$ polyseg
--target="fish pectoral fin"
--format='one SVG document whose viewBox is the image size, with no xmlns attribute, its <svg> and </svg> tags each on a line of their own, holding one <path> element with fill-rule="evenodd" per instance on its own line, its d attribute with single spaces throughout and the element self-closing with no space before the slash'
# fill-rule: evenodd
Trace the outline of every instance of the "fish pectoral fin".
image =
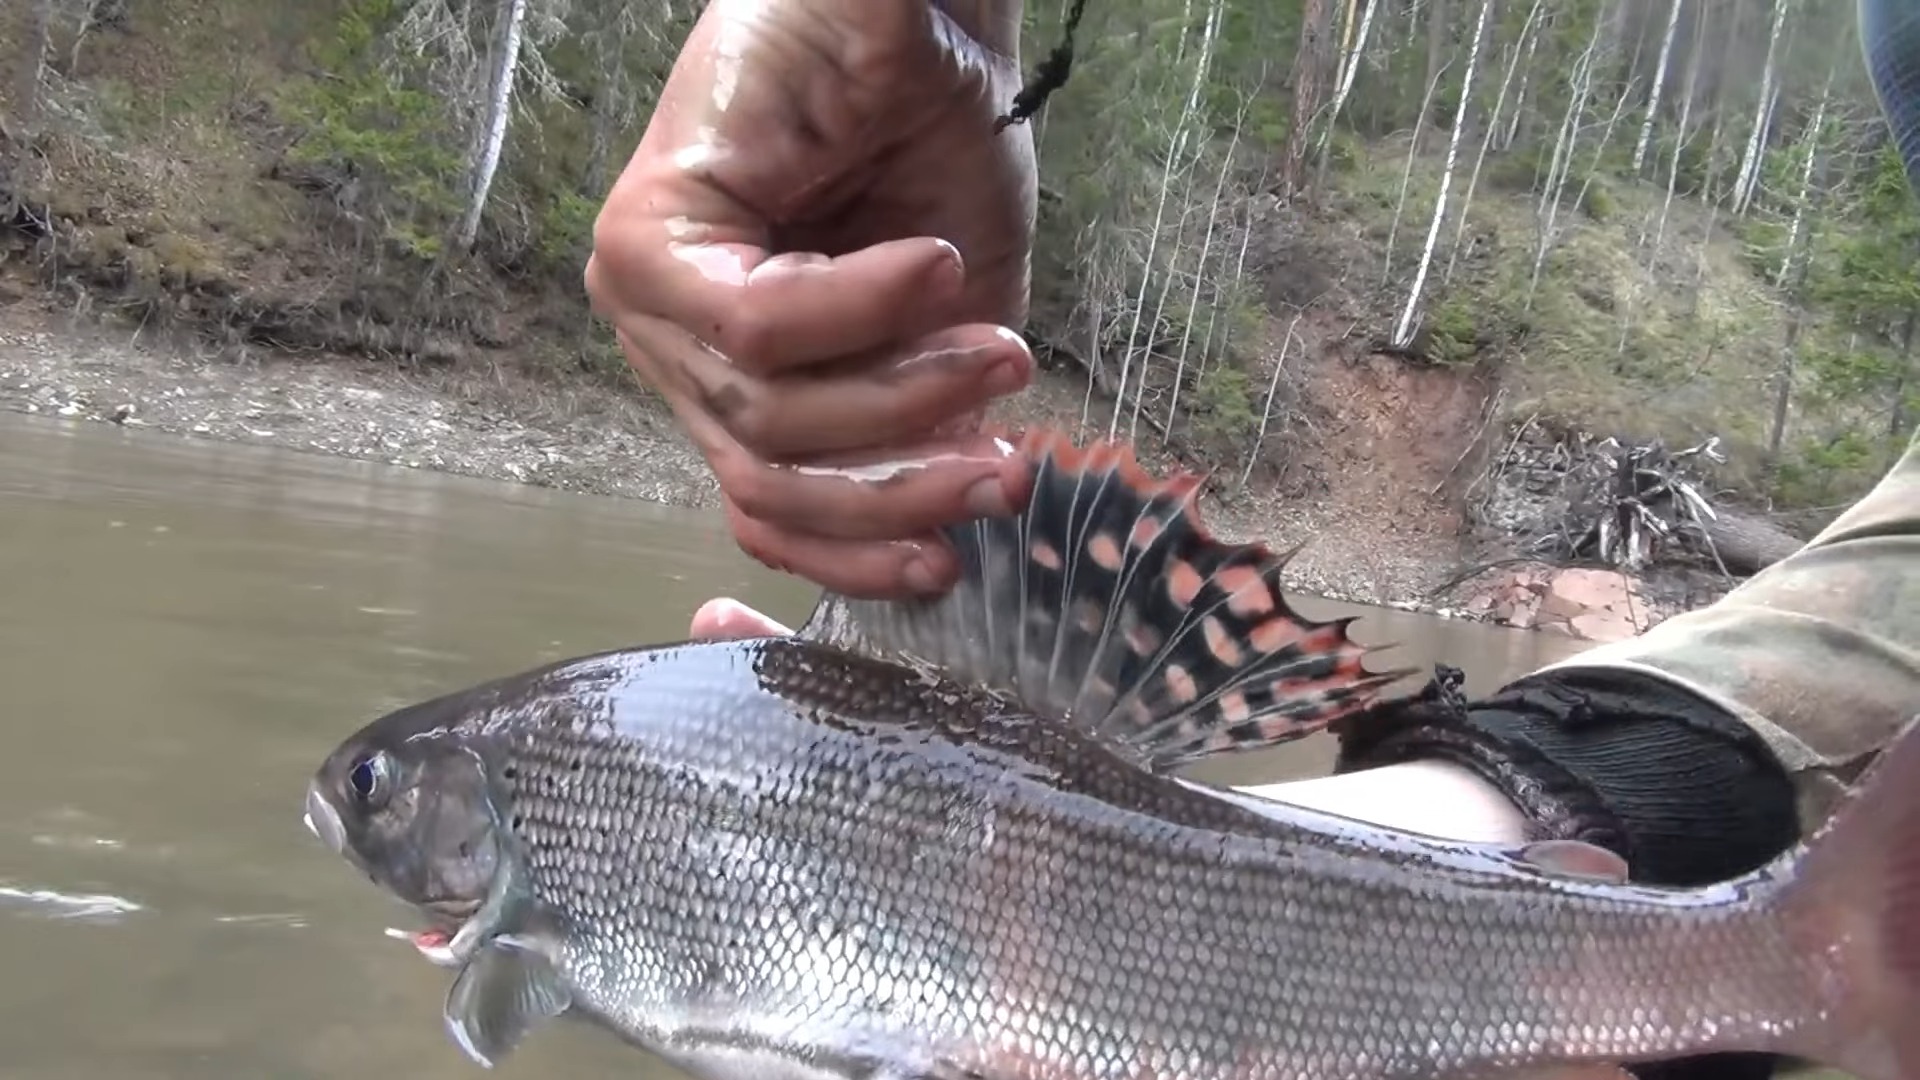
<svg viewBox="0 0 1920 1080">
<path fill-rule="evenodd" d="M 562 1014 L 571 1004 L 571 996 L 550 961 L 539 951 L 514 943 L 496 940 L 480 948 L 454 981 L 445 1003 L 444 1021 L 451 1038 L 468 1057 L 489 1069 L 507 1057 L 531 1029 Z"/>
<path fill-rule="evenodd" d="M 1374 650 L 1348 635 L 1351 618 L 1317 621 L 1295 610 L 1282 593 L 1281 576 L 1291 553 L 1217 539 L 1201 521 L 1196 504 L 1200 477 L 1149 475 L 1125 444 L 1102 440 L 1080 448 L 1057 432 L 1041 429 L 1010 440 L 1033 464 L 1031 497 L 1017 515 L 958 523 L 943 530 L 960 563 L 959 581 L 941 598 L 877 601 L 825 594 L 797 637 L 884 659 L 918 661 L 959 682 L 977 684 L 1014 699 L 1025 709 L 1084 728 L 1153 771 L 1166 771 L 1210 755 L 1270 747 L 1306 736 L 1365 709 L 1411 668 L 1372 672 L 1363 663 Z"/>
<path fill-rule="evenodd" d="M 1555 876 L 1619 883 L 1628 881 L 1629 869 L 1627 862 L 1614 852 L 1590 843 L 1574 840 L 1544 840 L 1527 844 L 1515 853 L 1517 858 Z"/>
</svg>

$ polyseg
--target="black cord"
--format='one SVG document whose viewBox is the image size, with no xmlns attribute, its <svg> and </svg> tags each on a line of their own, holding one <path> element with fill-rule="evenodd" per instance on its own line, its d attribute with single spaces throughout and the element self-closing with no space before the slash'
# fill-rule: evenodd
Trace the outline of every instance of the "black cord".
<svg viewBox="0 0 1920 1080">
<path fill-rule="evenodd" d="M 995 134 L 999 133 L 1009 126 L 1026 122 L 1037 114 L 1051 95 L 1066 84 L 1070 75 L 1074 57 L 1075 37 L 1084 12 L 1085 0 L 1073 0 L 1065 18 L 1063 38 L 1038 65 L 1015 96 L 1011 109 L 995 121 Z"/>
</svg>

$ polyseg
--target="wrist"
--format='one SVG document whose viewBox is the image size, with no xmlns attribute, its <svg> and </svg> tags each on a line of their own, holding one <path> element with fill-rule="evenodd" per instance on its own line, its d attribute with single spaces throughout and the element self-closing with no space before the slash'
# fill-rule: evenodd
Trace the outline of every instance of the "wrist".
<svg viewBox="0 0 1920 1080">
<path fill-rule="evenodd" d="M 1580 840 L 1612 851 L 1627 861 L 1637 882 L 1684 886 L 1724 880 L 1764 863 L 1798 837 L 1796 802 L 1791 781 L 1756 733 L 1709 701 L 1636 671 L 1553 669 L 1518 680 L 1491 696 L 1468 703 L 1446 689 L 1342 731 L 1336 774 L 1358 775 L 1401 764 L 1444 762 L 1469 772 L 1516 807 L 1524 821 L 1527 840 Z"/>
<path fill-rule="evenodd" d="M 1308 780 L 1241 788 L 1247 794 L 1387 828 L 1457 841 L 1517 845 L 1528 840 L 1528 821 L 1520 808 L 1495 787 L 1467 768 L 1442 760 L 1418 760 Z"/>
<path fill-rule="evenodd" d="M 1020 54 L 1020 39 L 1024 0 L 932 0 L 932 7 L 942 12 L 983 47 L 1017 62 Z"/>
</svg>

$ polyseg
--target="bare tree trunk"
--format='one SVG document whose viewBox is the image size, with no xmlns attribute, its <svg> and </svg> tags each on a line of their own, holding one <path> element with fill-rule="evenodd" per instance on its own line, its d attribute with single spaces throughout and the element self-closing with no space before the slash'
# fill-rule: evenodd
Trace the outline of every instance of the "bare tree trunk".
<svg viewBox="0 0 1920 1080">
<path fill-rule="evenodd" d="M 1273 404 L 1285 367 L 1286 358 L 1295 334 L 1295 330 L 1302 316 L 1296 313 L 1283 338 L 1281 352 L 1276 360 L 1263 406 L 1258 430 L 1248 453 L 1240 484 L 1242 488 L 1246 485 L 1265 439 L 1273 413 Z"/>
<path fill-rule="evenodd" d="M 1344 51 L 1336 80 L 1334 96 L 1319 141 L 1319 154 L 1324 161 L 1334 124 L 1338 119 L 1351 91 L 1360 61 L 1363 56 L 1378 0 L 1367 0 L 1350 46 Z"/>
<path fill-rule="evenodd" d="M 1668 17 L 1655 69 L 1651 79 L 1648 102 L 1632 159 L 1632 170 L 1637 176 L 1642 172 L 1648 148 L 1656 121 L 1663 89 L 1667 75 L 1681 10 L 1687 0 L 1669 0 Z"/>
<path fill-rule="evenodd" d="M 1729 571 L 1738 574 L 1753 574 L 1795 553 L 1804 544 L 1802 540 L 1764 518 L 1745 514 L 1722 507 L 1716 509 L 1716 516 L 1705 523 L 1705 530 L 1714 547 L 1714 551 Z"/>
<path fill-rule="evenodd" d="M 1790 0 L 1773 0 L 1772 21 L 1767 52 L 1753 121 L 1735 183 L 1730 208 L 1737 216 L 1746 212 L 1759 185 L 1765 148 L 1766 132 L 1778 91 L 1779 48 Z"/>
<path fill-rule="evenodd" d="M 1677 184 L 1682 152 L 1692 139 L 1690 123 L 1702 58 L 1707 5 L 1703 2 L 1698 10 L 1683 99 L 1678 120 L 1678 130 L 1670 160 L 1668 182 L 1656 229 L 1649 250 L 1649 275 L 1651 275 L 1669 221 Z"/>
<path fill-rule="evenodd" d="M 1503 151 L 1510 149 L 1519 136 L 1523 120 L 1526 114 L 1525 107 L 1534 58 L 1536 54 L 1542 27 L 1547 20 L 1541 20 L 1534 23 L 1532 31 L 1526 37 L 1526 56 L 1520 67 L 1520 81 L 1516 96 L 1510 124 L 1503 133 L 1496 147 Z"/>
<path fill-rule="evenodd" d="M 468 204 L 456 237 L 457 251 L 468 252 L 474 245 L 499 162 L 510 122 L 515 78 L 519 62 L 527 0 L 505 0 L 501 17 L 499 46 L 496 50 L 483 136 L 475 160 L 470 164 Z"/>
<path fill-rule="evenodd" d="M 1501 123 L 1509 89 L 1522 55 L 1523 47 L 1532 34 L 1543 5 L 1543 0 L 1533 0 L 1519 37 L 1515 43 L 1491 113 L 1486 123 L 1481 142 L 1463 197 L 1454 239 L 1449 251 L 1447 266 L 1443 274 L 1443 282 L 1450 281 L 1460 248 L 1472 201 L 1490 146 Z"/>
<path fill-rule="evenodd" d="M 1391 266 L 1399 224 L 1404 212 L 1411 176 L 1419 145 L 1417 130 L 1424 125 L 1437 89 L 1437 81 L 1428 84 L 1416 125 L 1416 135 L 1409 139 L 1408 151 L 1399 193 L 1383 257 L 1382 285 L 1391 280 Z"/>
<path fill-rule="evenodd" d="M 1890 445 L 1890 459 L 1885 466 L 1890 469 L 1903 454 L 1909 433 L 1910 420 L 1907 405 L 1907 388 L 1914 375 L 1916 330 L 1920 328 L 1920 311 L 1909 310 L 1901 334 L 1900 366 L 1892 389 L 1892 407 L 1889 415 L 1888 438 Z"/>
<path fill-rule="evenodd" d="M 1167 412 L 1166 431 L 1169 442 L 1177 414 L 1177 408 L 1193 335 L 1194 324 L 1198 321 L 1202 287 L 1209 281 L 1208 262 L 1218 219 L 1222 206 L 1227 177 L 1233 164 L 1246 114 L 1254 96 L 1249 92 L 1243 99 L 1227 150 L 1222 156 L 1213 197 L 1209 202 L 1207 226 L 1196 261 L 1195 275 Z M 1220 0 L 1212 0 L 1212 8 L 1217 14 L 1222 5 Z M 1203 340 L 1202 351 L 1204 357 L 1205 345 Z"/>
<path fill-rule="evenodd" d="M 1293 65 L 1293 95 L 1292 122 L 1283 153 L 1281 182 L 1283 190 L 1290 195 L 1300 188 L 1311 130 L 1319 109 L 1328 33 L 1328 10 L 1326 0 L 1303 0 L 1300 36 Z"/>
<path fill-rule="evenodd" d="M 1707 203 L 1708 213 L 1696 253 L 1695 286 L 1691 293 L 1693 308 L 1697 310 L 1698 301 L 1708 268 L 1708 256 L 1722 203 L 1717 187 L 1722 176 L 1723 140 L 1726 135 L 1726 97 L 1729 80 L 1722 72 L 1715 91 L 1713 124 L 1709 138 L 1707 171 L 1701 197 Z M 1744 7 L 1736 0 L 1730 11 L 1730 33 L 1737 33 Z"/>
<path fill-rule="evenodd" d="M 1428 235 L 1412 286 L 1392 340 L 1395 347 L 1405 347 L 1411 340 L 1413 322 L 1432 262 L 1433 254 L 1445 215 L 1448 197 L 1457 162 L 1461 135 L 1465 128 L 1471 93 L 1493 0 L 1483 0 L 1469 49 L 1458 106 L 1452 127 L 1445 164 L 1435 202 Z"/>
<path fill-rule="evenodd" d="M 1811 259 L 1807 254 L 1812 228 L 1809 223 L 1798 234 L 1796 244 L 1788 253 L 1793 279 L 1787 302 L 1789 306 L 1779 368 L 1776 375 L 1774 401 L 1764 469 L 1771 477 L 1778 467 L 1791 405 L 1797 362 L 1797 347 L 1806 319 L 1806 287 Z M 1818 163 L 1808 174 L 1809 182 L 1803 186 L 1803 199 L 1812 198 L 1824 203 L 1825 174 L 1828 157 L 1815 144 L 1811 155 Z M 1822 208 L 1817 205 L 1813 209 L 1816 215 Z"/>
<path fill-rule="evenodd" d="M 1569 76 L 1569 98 L 1537 213 L 1538 227 L 1537 245 L 1525 301 L 1526 309 L 1530 310 L 1539 282 L 1555 241 L 1560 203 L 1570 174 L 1584 110 L 1591 91 L 1598 46 L 1605 23 L 1597 18 L 1587 44 Z"/>
<path fill-rule="evenodd" d="M 1806 220 L 1816 163 L 1821 154 L 1820 143 L 1829 104 L 1834 73 L 1831 69 L 1827 81 L 1806 132 L 1807 156 L 1803 165 L 1800 186 L 1782 256 L 1782 262 L 1775 281 L 1776 288 L 1784 288 L 1795 265 L 1795 254 L 1801 247 L 1801 237 L 1807 225 Z"/>
<path fill-rule="evenodd" d="M 1447 47 L 1448 16 L 1448 0 L 1426 0 L 1428 15 L 1426 70 L 1430 85 L 1436 83 L 1444 67 L 1450 66 L 1451 59 Z M 1415 146 L 1424 149 L 1428 132 L 1427 124 L 1423 123 L 1414 129 Z"/>
<path fill-rule="evenodd" d="M 628 78 L 624 56 L 632 24 L 632 5 L 623 3 L 611 26 L 595 32 L 597 56 L 601 85 L 593 100 L 591 143 L 588 162 L 583 177 L 583 194 L 598 199 L 609 187 L 614 140 L 629 112 Z"/>
<path fill-rule="evenodd" d="M 1164 164 L 1153 223 L 1142 264 L 1140 284 L 1135 298 L 1132 323 L 1125 344 L 1119 381 L 1121 393 L 1116 396 L 1108 430 L 1108 438 L 1116 438 L 1135 357 L 1139 355 L 1140 363 L 1135 403 L 1130 430 L 1137 429 L 1140 413 L 1140 401 L 1152 353 L 1150 344 L 1142 347 L 1140 337 L 1147 292 L 1154 277 L 1156 262 L 1155 256 L 1161 244 L 1169 194 L 1174 185 L 1174 170 L 1185 157 L 1191 123 L 1198 112 L 1205 85 L 1207 57 L 1203 57 L 1202 63 L 1197 65 L 1188 97 L 1174 127 Z M 1212 38 L 1217 32 L 1218 4 L 1214 4 L 1205 32 L 1210 56 Z M 1156 323 L 1148 328 L 1149 338 L 1158 331 Z M 1186 12 L 1191 16 L 1191 3 Z"/>
</svg>

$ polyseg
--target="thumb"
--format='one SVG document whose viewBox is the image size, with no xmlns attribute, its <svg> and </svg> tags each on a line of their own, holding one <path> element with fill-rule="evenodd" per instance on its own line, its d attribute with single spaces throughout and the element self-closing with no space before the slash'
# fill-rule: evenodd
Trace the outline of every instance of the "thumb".
<svg viewBox="0 0 1920 1080">
<path fill-rule="evenodd" d="M 702 604 L 693 617 L 690 631 L 693 638 L 703 640 L 726 640 L 759 637 L 786 636 L 792 632 L 788 627 L 730 597 L 719 597 Z"/>
</svg>

